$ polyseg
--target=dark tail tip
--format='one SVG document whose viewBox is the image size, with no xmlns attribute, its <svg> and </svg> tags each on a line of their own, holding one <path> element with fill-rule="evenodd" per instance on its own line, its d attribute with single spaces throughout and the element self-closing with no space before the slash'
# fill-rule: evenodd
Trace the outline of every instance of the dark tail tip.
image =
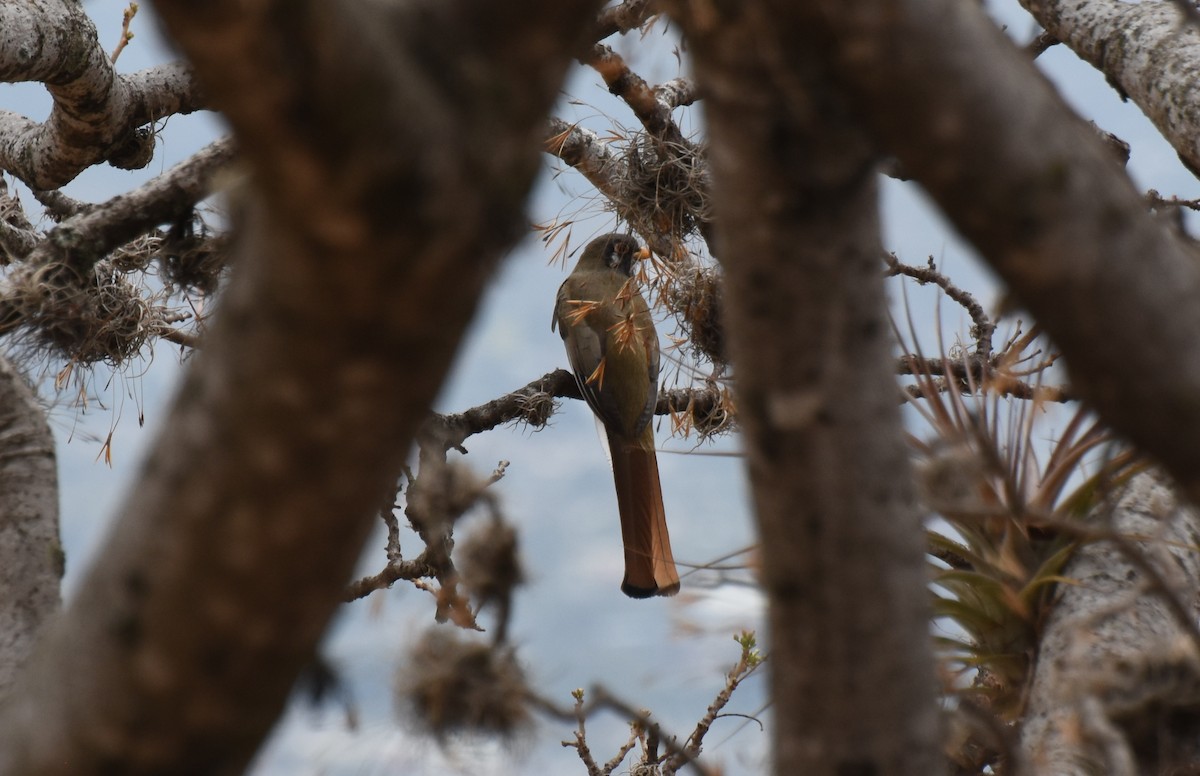
<svg viewBox="0 0 1200 776">
<path fill-rule="evenodd" d="M 636 599 L 642 599 L 660 596 L 672 596 L 679 592 L 680 586 L 678 582 L 665 587 L 642 587 L 623 582 L 621 588 L 622 592 L 628 597 Z"/>
</svg>

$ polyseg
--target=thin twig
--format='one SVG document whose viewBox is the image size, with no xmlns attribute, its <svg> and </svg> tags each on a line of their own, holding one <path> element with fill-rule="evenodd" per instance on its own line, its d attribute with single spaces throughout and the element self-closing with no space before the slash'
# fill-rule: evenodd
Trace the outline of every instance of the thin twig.
<svg viewBox="0 0 1200 776">
<path fill-rule="evenodd" d="M 134 34 L 130 29 L 131 22 L 139 10 L 139 6 L 137 2 L 131 2 L 124 12 L 123 17 L 120 39 L 110 56 L 110 61 L 115 64 L 120 55 L 130 41 L 134 38 Z"/>
<path fill-rule="evenodd" d="M 1031 58 L 1036 58 L 1055 45 L 1060 43 L 1059 39 L 1043 29 L 1025 48 Z"/>
<path fill-rule="evenodd" d="M 910 277 L 919 284 L 932 283 L 940 287 L 947 296 L 965 309 L 973 323 L 971 335 L 976 341 L 976 352 L 985 356 L 992 352 L 992 341 L 995 325 L 979 302 L 968 292 L 958 287 L 945 275 L 937 270 L 933 257 L 930 256 L 926 267 L 916 267 L 902 263 L 894 254 L 886 254 L 883 258 L 888 267 L 885 275 L 889 277 L 899 275 Z"/>
</svg>

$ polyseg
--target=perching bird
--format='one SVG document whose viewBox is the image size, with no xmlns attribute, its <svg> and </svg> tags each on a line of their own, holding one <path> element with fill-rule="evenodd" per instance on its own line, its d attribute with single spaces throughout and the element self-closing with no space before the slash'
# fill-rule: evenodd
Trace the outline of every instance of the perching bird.
<svg viewBox="0 0 1200 776">
<path fill-rule="evenodd" d="M 575 268 L 562 285 L 557 296 L 552 327 L 560 330 L 577 383 L 586 401 L 605 428 L 611 454 L 625 556 L 624 594 L 636 598 L 673 595 L 679 590 L 679 578 L 672 555 L 661 492 L 652 424 L 658 389 L 659 355 L 657 334 L 646 302 L 632 280 L 634 260 L 641 255 L 637 242 L 627 235 L 611 234 L 596 238 L 585 247 Z"/>
</svg>

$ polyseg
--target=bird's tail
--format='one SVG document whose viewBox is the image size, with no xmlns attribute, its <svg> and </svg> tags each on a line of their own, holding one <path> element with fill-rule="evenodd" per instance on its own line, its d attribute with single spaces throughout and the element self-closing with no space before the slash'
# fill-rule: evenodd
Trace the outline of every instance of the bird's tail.
<svg viewBox="0 0 1200 776">
<path fill-rule="evenodd" d="M 641 439 L 631 441 L 608 435 L 620 516 L 625 558 L 625 574 L 621 591 L 633 598 L 673 595 L 679 591 L 680 580 L 673 558 L 663 502 L 654 445 L 652 428 L 648 425 Z"/>
</svg>

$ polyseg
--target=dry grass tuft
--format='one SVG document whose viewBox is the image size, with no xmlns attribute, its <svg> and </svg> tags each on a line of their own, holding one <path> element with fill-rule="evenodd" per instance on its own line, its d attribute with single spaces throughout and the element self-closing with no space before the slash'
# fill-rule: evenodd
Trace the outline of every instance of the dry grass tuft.
<svg viewBox="0 0 1200 776">
<path fill-rule="evenodd" d="M 703 145 L 669 144 L 644 132 L 632 132 L 621 148 L 620 159 L 624 162 L 628 175 L 622 182 L 622 191 L 613 206 L 622 216 L 636 218 L 640 223 L 634 225 L 640 232 L 671 235 L 675 244 L 682 244 L 699 233 L 702 225 L 711 221 L 708 172 Z"/>
<path fill-rule="evenodd" d="M 62 265 L 52 265 L 32 271 L 19 271 L 9 276 L 7 300 L 22 322 L 19 351 L 31 359 L 49 356 L 61 357 L 72 363 L 86 364 L 103 363 L 118 368 L 139 354 L 148 341 L 161 332 L 164 325 L 161 308 L 126 279 L 110 259 L 98 262 L 85 276 Z"/>
<path fill-rule="evenodd" d="M 413 650 L 397 683 L 399 704 L 408 710 L 414 723 L 443 739 L 452 734 L 475 733 L 509 737 L 529 729 L 532 722 L 524 673 L 510 648 L 496 647 L 460 636 L 458 632 L 435 628 L 429 631 Z"/>
<path fill-rule="evenodd" d="M 723 289 L 721 273 L 717 268 L 698 266 L 691 270 L 678 273 L 672 280 L 662 284 L 662 297 L 665 305 L 671 311 L 690 347 L 690 354 L 693 358 L 706 360 L 715 364 L 726 363 L 722 321 Z"/>
</svg>

